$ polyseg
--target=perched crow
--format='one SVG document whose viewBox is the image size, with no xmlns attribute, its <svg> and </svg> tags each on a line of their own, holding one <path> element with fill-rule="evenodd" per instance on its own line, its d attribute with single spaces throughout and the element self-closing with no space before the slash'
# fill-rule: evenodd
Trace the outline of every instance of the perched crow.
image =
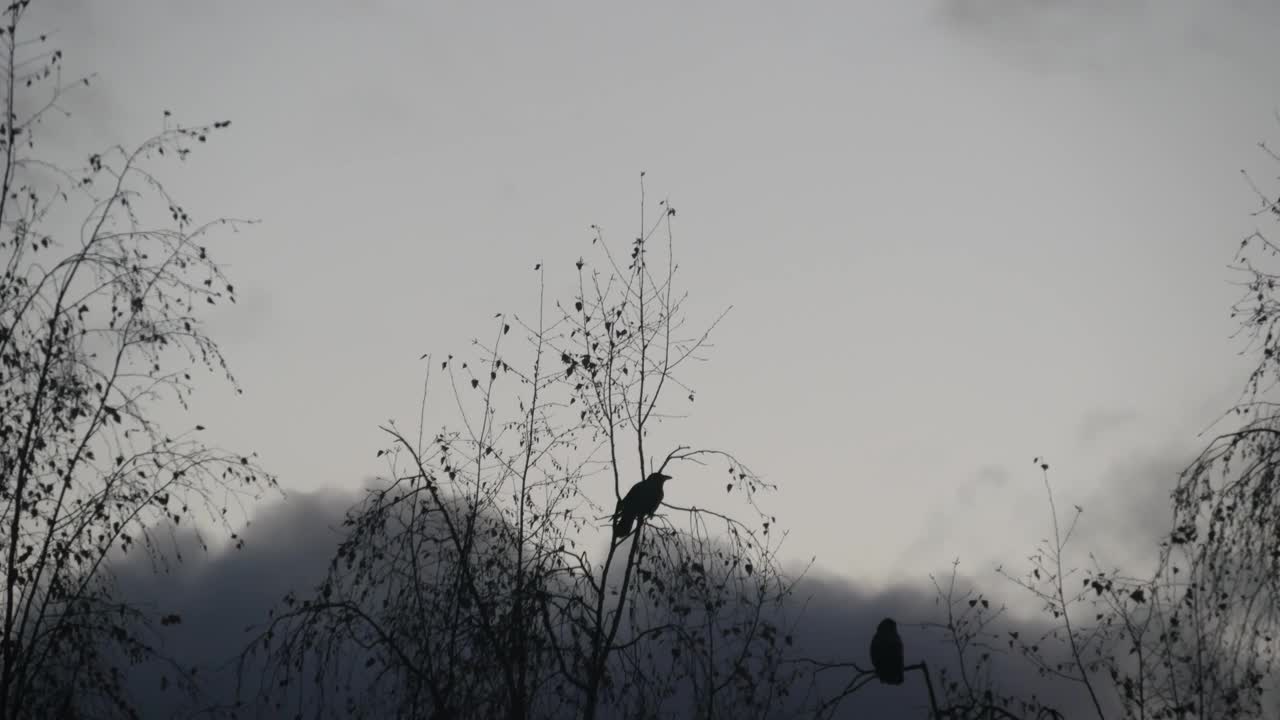
<svg viewBox="0 0 1280 720">
<path fill-rule="evenodd" d="M 644 480 L 633 485 L 624 498 L 618 502 L 614 517 L 613 532 L 615 538 L 621 538 L 630 534 L 636 521 L 656 512 L 664 497 L 663 484 L 672 477 L 655 471 Z"/>
<path fill-rule="evenodd" d="M 904 652 L 902 640 L 897 632 L 895 620 L 886 617 L 879 624 L 870 646 L 871 662 L 881 683 L 900 686 L 904 680 Z"/>
</svg>

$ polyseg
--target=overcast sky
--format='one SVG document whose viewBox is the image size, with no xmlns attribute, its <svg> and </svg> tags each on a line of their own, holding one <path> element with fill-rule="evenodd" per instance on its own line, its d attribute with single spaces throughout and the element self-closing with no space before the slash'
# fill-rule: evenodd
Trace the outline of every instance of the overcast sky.
<svg viewBox="0 0 1280 720">
<path fill-rule="evenodd" d="M 713 361 L 690 376 L 699 398 L 680 441 L 735 449 L 781 490 L 772 503 L 793 559 L 817 555 L 824 571 L 863 583 L 917 581 L 960 556 L 974 571 L 1024 555 L 1046 530 L 1042 484 L 1030 458 L 1047 455 L 1061 496 L 1085 505 L 1088 535 L 1120 555 L 1167 518 L 1162 491 L 1206 439 L 1197 437 L 1243 387 L 1245 365 L 1229 314 L 1232 251 L 1255 226 L 1257 200 L 1239 171 L 1275 176 L 1256 142 L 1276 138 L 1279 4 L 1261 1 L 1018 0 L 792 3 L 528 3 L 218 0 L 51 0 L 35 18 L 67 53 L 67 71 L 100 73 L 97 83 L 71 103 L 84 155 L 109 142 L 137 143 L 158 128 L 165 108 L 187 123 L 231 119 L 234 125 L 185 166 L 165 173 L 197 219 L 230 214 L 263 222 L 214 246 L 242 297 L 211 320 L 246 394 L 213 389 L 193 415 L 228 447 L 255 449 L 287 489 L 357 488 L 378 471 L 379 422 L 413 423 L 425 365 L 418 356 L 463 351 L 499 311 L 534 312 L 537 262 L 547 262 L 550 291 L 572 293 L 572 260 L 590 252 L 590 224 L 625 244 L 637 225 L 637 174 L 678 209 L 675 241 L 694 322 L 735 307 L 716 335 Z M 718 468 L 668 491 L 714 498 Z"/>
</svg>

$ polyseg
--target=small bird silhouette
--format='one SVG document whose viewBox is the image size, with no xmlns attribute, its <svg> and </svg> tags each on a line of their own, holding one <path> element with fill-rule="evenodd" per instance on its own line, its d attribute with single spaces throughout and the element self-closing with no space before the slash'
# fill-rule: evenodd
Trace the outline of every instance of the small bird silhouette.
<svg viewBox="0 0 1280 720">
<path fill-rule="evenodd" d="M 871 660 L 877 676 L 883 684 L 900 685 L 904 682 L 904 652 L 902 640 L 898 634 L 896 623 L 892 618 L 885 618 L 879 624 L 870 646 Z"/>
<path fill-rule="evenodd" d="M 635 522 L 655 513 L 664 498 L 663 484 L 672 477 L 655 471 L 644 480 L 635 484 L 622 499 L 618 502 L 614 516 L 613 532 L 614 538 L 621 538 L 631 533 Z"/>
</svg>

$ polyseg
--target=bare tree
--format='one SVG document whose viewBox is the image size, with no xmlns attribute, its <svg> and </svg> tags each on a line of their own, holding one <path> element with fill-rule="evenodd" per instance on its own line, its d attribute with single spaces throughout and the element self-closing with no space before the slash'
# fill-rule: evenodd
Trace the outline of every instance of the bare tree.
<svg viewBox="0 0 1280 720">
<path fill-rule="evenodd" d="M 1280 420 L 1275 394 L 1280 373 L 1280 300 L 1275 295 L 1280 269 L 1274 266 L 1280 247 L 1260 229 L 1241 240 L 1232 268 L 1242 275 L 1243 298 L 1232 308 L 1257 362 L 1238 404 L 1218 422 L 1233 421 L 1237 425 L 1217 435 L 1179 477 L 1172 498 L 1172 529 L 1160 545 L 1158 566 L 1146 574 L 1101 567 L 1091 554 L 1089 567 L 1072 567 L 1063 563 L 1082 508 L 1065 520 L 1058 511 L 1047 476 L 1048 465 L 1038 458 L 1052 513 L 1053 536 L 1030 557 L 1031 565 L 1024 576 L 1005 575 L 1038 599 L 1051 622 L 1047 632 L 1037 637 L 1010 637 L 1009 647 L 1023 655 L 1044 676 L 1075 684 L 1086 694 L 1097 718 L 1188 719 L 1275 717 L 1280 688 L 1275 666 L 1280 627 Z M 1280 218 L 1280 200 L 1254 186 L 1262 205 L 1254 216 L 1273 222 Z M 1263 145 L 1270 160 L 1280 162 L 1280 157 Z"/>
<path fill-rule="evenodd" d="M 1052 533 L 1029 557 L 1029 567 L 1019 576 L 1000 568 L 999 572 L 1040 602 L 1046 623 L 1040 632 L 987 633 L 984 628 L 966 628 L 950 614 L 945 626 L 950 633 L 960 629 L 960 637 L 982 639 L 982 661 L 1007 642 L 1007 651 L 1026 659 L 1047 682 L 1044 690 L 1055 684 L 1078 690 L 1098 719 L 1121 718 L 1137 720 L 1267 717 L 1260 702 L 1263 675 L 1248 675 L 1244 685 L 1236 674 L 1240 666 L 1223 662 L 1225 650 L 1231 663 L 1266 663 L 1268 652 L 1261 643 L 1248 650 L 1235 647 L 1235 636 L 1218 634 L 1231 631 L 1224 608 L 1212 614 L 1209 623 L 1201 618 L 1203 581 L 1172 558 L 1174 545 L 1165 543 L 1166 553 L 1153 571 L 1140 576 L 1115 568 L 1103 568 L 1091 553 L 1088 567 L 1071 566 L 1065 558 L 1084 509 L 1077 505 L 1065 519 L 1059 510 L 1048 477 L 1049 464 L 1037 457 L 1052 515 Z M 974 698 L 976 694 L 970 681 L 961 675 L 962 697 Z M 979 616 L 988 605 L 987 600 L 979 598 Z"/>
<path fill-rule="evenodd" d="M 1280 274 L 1274 263 L 1280 247 L 1260 229 L 1242 240 L 1233 267 L 1242 277 L 1243 297 L 1232 309 L 1248 342 L 1246 352 L 1256 353 L 1257 362 L 1240 401 L 1225 417 L 1238 424 L 1217 436 L 1182 474 L 1174 494 L 1174 528 L 1165 547 L 1162 571 L 1182 589 L 1177 606 L 1178 632 L 1189 668 L 1181 696 L 1194 717 L 1241 717 L 1257 715 L 1263 707 L 1274 706 L 1280 683 L 1275 675 L 1276 639 L 1280 634 L 1280 479 L 1276 478 L 1280 455 L 1280 415 L 1275 396 L 1280 371 L 1277 284 Z M 1280 218 L 1280 201 L 1254 186 L 1262 205 L 1255 216 L 1273 222 Z M 1262 148 L 1273 162 L 1280 158 L 1263 143 Z"/>
<path fill-rule="evenodd" d="M 146 552 L 163 561 L 164 540 L 181 521 L 229 529 L 239 497 L 274 484 L 248 457 L 212 449 L 198 439 L 198 430 L 167 431 L 155 421 L 160 409 L 185 402 L 194 388 L 196 368 L 203 367 L 231 378 L 216 344 L 201 330 L 200 308 L 234 298 L 233 289 L 207 252 L 202 239 L 217 227 L 235 227 L 225 219 L 198 226 L 148 169 L 160 156 L 179 160 L 227 122 L 187 129 L 166 118 L 164 131 L 132 150 L 116 147 L 90 157 L 86 168 L 68 171 L 38 154 L 41 124 L 65 115 L 59 102 L 67 91 L 89 81 L 63 82 L 60 51 L 48 48 L 44 36 L 26 37 L 21 28 L 31 0 L 20 0 L 5 7 L 0 35 L 0 65 L 7 122 L 0 122 L 0 260 L 5 268 L 0 278 L 0 555 L 5 565 L 0 636 L 0 717 L 130 716 L 122 666 L 156 656 L 147 626 L 180 621 L 169 613 L 156 616 L 121 601 L 114 592 L 111 565 L 119 553 Z M 78 234 L 67 216 L 82 212 Z M 159 212 L 168 217 L 163 225 L 151 221 Z"/>
<path fill-rule="evenodd" d="M 270 663 L 258 694 L 297 712 L 321 712 L 336 692 L 345 695 L 338 714 L 394 713 L 403 717 L 660 717 L 764 717 L 780 714 L 774 697 L 787 691 L 781 655 L 788 639 L 771 614 L 789 589 L 775 562 L 778 534 L 755 498 L 772 487 L 730 453 L 671 441 L 676 412 L 694 402 L 694 392 L 681 378 L 685 366 L 702 360 L 711 329 L 686 331 L 671 229 L 676 211 L 661 201 L 656 221 L 645 222 L 642 179 L 642 228 L 623 256 L 610 249 L 597 227 L 592 242 L 604 264 L 598 271 L 580 258 L 573 296 L 548 306 L 542 272 L 536 316 L 497 315 L 491 341 L 476 343 L 474 356 L 441 360 L 458 420 L 428 438 L 420 425 L 413 435 L 388 424 L 387 477 L 346 520 L 347 535 L 324 583 L 305 600 L 290 595 L 244 658 L 247 675 L 262 651 Z M 672 476 L 664 504 L 627 534 L 611 532 L 614 509 L 632 484 L 658 471 Z M 679 502 L 684 487 L 724 484 L 727 508 L 714 511 Z"/>
</svg>

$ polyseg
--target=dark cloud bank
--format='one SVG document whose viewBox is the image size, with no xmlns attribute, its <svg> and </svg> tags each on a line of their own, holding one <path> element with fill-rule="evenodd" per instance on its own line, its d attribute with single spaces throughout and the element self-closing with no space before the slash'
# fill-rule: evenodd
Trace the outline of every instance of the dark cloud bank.
<svg viewBox="0 0 1280 720">
<path fill-rule="evenodd" d="M 306 593 L 323 577 L 338 540 L 343 513 L 359 498 L 353 493 L 292 494 L 287 500 L 265 503 L 244 535 L 244 548 L 202 552 L 189 534 L 179 541 L 188 548 L 183 562 L 162 573 L 154 573 L 149 562 L 128 562 L 118 569 L 121 592 L 159 615 L 180 613 L 183 623 L 161 629 L 164 651 L 184 666 L 199 666 L 205 695 L 197 704 L 177 693 L 172 686 L 162 691 L 156 666 L 140 666 L 133 671 L 131 684 L 144 718 L 213 717 L 200 709 L 235 698 L 237 673 L 234 659 L 251 637 L 248 627 L 263 623 L 267 612 L 292 588 Z M 939 632 L 915 624 L 945 619 L 945 607 L 938 602 L 936 590 L 924 573 L 919 584 L 883 588 L 866 586 L 823 572 L 819 565 L 804 576 L 795 597 L 794 657 L 837 662 L 853 661 L 867 667 L 867 647 L 878 622 L 887 615 L 897 618 L 907 651 L 907 662 L 928 661 L 937 684 L 939 670 L 955 666 L 955 652 L 941 643 Z M 836 718 L 926 718 L 928 698 L 919 673 L 910 673 L 904 687 L 883 687 L 874 682 L 845 700 Z M 996 660 L 997 683 L 1004 692 L 1028 696 L 1035 693 L 1070 717 L 1087 715 L 1084 695 L 1071 686 L 1046 684 L 1024 660 L 1011 656 Z M 1001 629 L 1029 634 L 1046 631 L 1035 619 L 1023 621 L 1007 616 Z M 823 674 L 826 692 L 845 685 L 850 675 L 834 670 Z M 251 709 L 240 717 L 275 717 L 271 711 Z M 938 579 L 945 585 L 950 571 L 943 568 Z M 998 587 L 992 599 L 1012 587 Z"/>
</svg>

